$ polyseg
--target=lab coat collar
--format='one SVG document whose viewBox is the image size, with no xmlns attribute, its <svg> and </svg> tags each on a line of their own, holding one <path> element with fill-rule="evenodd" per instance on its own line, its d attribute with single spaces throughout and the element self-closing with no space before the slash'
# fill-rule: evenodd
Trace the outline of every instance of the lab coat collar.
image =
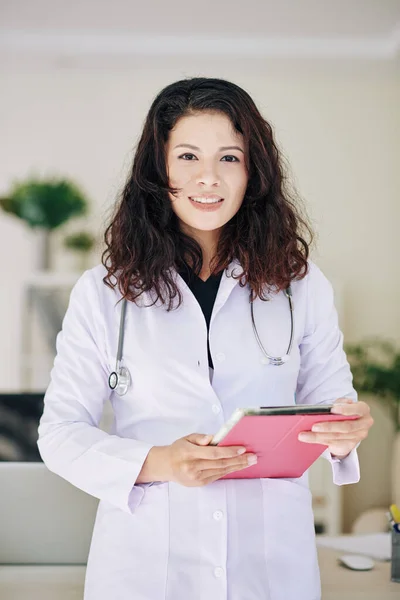
<svg viewBox="0 0 400 600">
<path fill-rule="evenodd" d="M 242 274 L 243 270 L 240 261 L 237 259 L 233 259 L 224 272 L 222 276 L 215 301 L 212 314 L 212 320 L 229 297 L 233 289 L 238 285 L 239 279 L 233 277 L 233 275 L 237 276 Z M 182 278 L 174 268 L 170 271 L 184 296 L 184 299 L 193 300 L 197 306 L 197 303 L 191 291 Z"/>
</svg>

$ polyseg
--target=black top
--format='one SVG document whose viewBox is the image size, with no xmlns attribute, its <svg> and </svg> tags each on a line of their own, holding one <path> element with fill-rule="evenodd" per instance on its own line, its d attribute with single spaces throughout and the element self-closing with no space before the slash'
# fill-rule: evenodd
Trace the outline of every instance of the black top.
<svg viewBox="0 0 400 600">
<path fill-rule="evenodd" d="M 212 311 L 222 275 L 223 271 L 221 271 L 216 275 L 211 275 L 205 282 L 192 271 L 189 266 L 186 271 L 180 270 L 179 274 L 188 286 L 197 300 L 203 312 L 206 321 L 207 329 L 207 345 L 209 366 L 213 369 L 213 364 L 210 352 L 208 335 L 210 322 Z"/>
</svg>

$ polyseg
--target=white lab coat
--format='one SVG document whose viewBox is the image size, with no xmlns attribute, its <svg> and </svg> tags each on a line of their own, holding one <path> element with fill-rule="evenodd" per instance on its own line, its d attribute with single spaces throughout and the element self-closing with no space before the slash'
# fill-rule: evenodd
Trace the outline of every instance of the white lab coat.
<svg viewBox="0 0 400 600">
<path fill-rule="evenodd" d="M 180 308 L 169 312 L 159 302 L 151 308 L 128 303 L 125 328 L 124 363 L 130 370 L 133 384 L 124 397 L 109 392 L 108 377 L 115 365 L 121 304 L 115 305 L 121 295 L 103 284 L 105 269 L 100 265 L 84 273 L 72 291 L 70 302 L 57 343 L 57 353 L 39 428 L 38 450 L 49 469 L 100 500 L 86 571 L 85 600 L 316 600 L 321 597 L 311 501 L 307 473 L 298 479 L 255 479 L 221 480 L 203 487 L 186 487 L 173 483 L 134 484 L 152 445 L 166 445 L 192 432 L 215 433 L 237 407 L 293 404 L 295 392 L 298 404 L 329 403 L 340 397 L 356 398 L 349 366 L 344 355 L 331 284 L 312 261 L 307 277 L 292 284 L 295 313 L 295 338 L 290 361 L 281 367 L 271 366 L 263 357 L 252 331 L 248 290 L 228 275 L 241 266 L 234 260 L 222 277 L 210 322 L 210 347 L 215 369 L 212 382 L 209 375 L 206 322 L 198 302 L 181 278 L 174 272 L 184 297 Z M 285 354 L 290 334 L 290 315 L 287 297 L 281 291 L 268 302 L 255 301 L 254 312 L 259 334 L 266 350 L 273 355 Z M 358 458 L 355 450 L 344 461 L 332 461 L 333 479 L 338 485 L 359 480 Z M 98 428 L 105 400 L 110 397 L 115 416 L 111 435 Z M 143 303 L 150 304 L 152 299 L 147 293 Z"/>
</svg>

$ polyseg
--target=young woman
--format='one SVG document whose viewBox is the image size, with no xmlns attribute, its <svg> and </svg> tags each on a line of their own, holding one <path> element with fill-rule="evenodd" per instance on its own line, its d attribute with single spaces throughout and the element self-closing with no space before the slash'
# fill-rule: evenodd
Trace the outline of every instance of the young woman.
<svg viewBox="0 0 400 600">
<path fill-rule="evenodd" d="M 75 286 L 57 344 L 57 353 L 39 429 L 39 450 L 49 469 L 100 500 L 87 567 L 85 600 L 318 600 L 320 589 L 311 500 L 306 473 L 298 479 L 220 478 L 251 465 L 258 458 L 244 448 L 208 446 L 211 438 L 237 407 L 301 404 L 336 403 L 335 412 L 360 418 L 322 424 L 321 430 L 303 434 L 303 442 L 327 444 L 326 457 L 332 464 L 334 482 L 340 485 L 359 481 L 356 447 L 372 424 L 368 406 L 357 399 L 342 343 L 331 285 L 316 265 L 309 260 L 309 228 L 285 190 L 280 156 L 269 124 L 264 120 L 249 95 L 237 85 L 220 79 L 196 78 L 176 82 L 163 89 L 150 108 L 129 176 L 105 236 L 104 263 L 84 273 Z M 98 429 L 105 401 L 110 397 L 115 415 L 111 433 Z M 288 349 L 292 328 L 287 289 L 290 284 L 294 308 L 293 345 Z M 262 345 L 255 338 L 252 316 Z M 267 356 L 284 357 L 278 363 Z"/>
</svg>

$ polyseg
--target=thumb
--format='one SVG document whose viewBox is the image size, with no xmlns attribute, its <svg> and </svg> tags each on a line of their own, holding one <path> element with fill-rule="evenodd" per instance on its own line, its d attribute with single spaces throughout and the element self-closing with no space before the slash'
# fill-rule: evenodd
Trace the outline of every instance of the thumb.
<svg viewBox="0 0 400 600">
<path fill-rule="evenodd" d="M 187 440 L 192 443 L 198 445 L 203 446 L 208 445 L 211 441 L 213 437 L 212 435 L 208 435 L 196 433 L 193 433 L 186 437 Z"/>
<path fill-rule="evenodd" d="M 352 399 L 348 398 L 338 398 L 332 403 L 335 404 L 353 404 L 354 402 Z"/>
</svg>

